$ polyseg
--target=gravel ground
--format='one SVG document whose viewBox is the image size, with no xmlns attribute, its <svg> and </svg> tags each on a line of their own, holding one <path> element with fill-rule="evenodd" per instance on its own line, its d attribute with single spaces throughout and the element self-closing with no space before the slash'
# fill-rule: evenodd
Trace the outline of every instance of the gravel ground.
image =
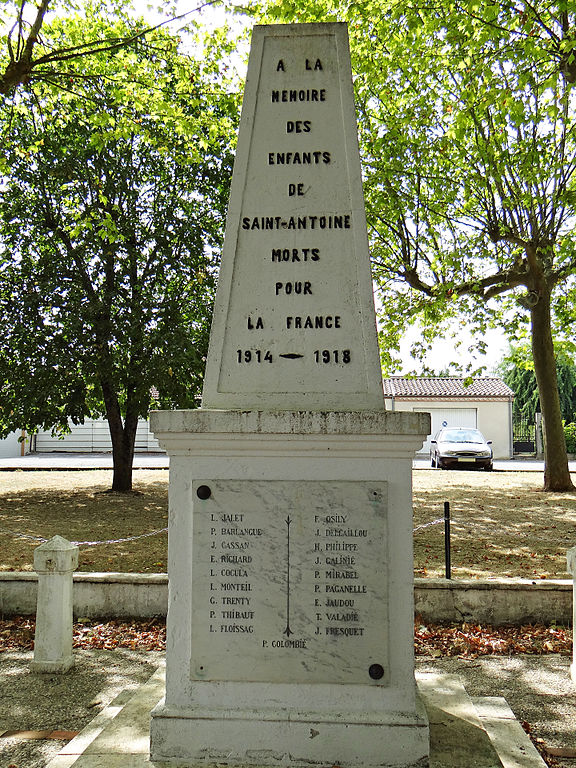
<svg viewBox="0 0 576 768">
<path fill-rule="evenodd" d="M 96 651 L 76 650 L 76 667 L 66 675 L 46 675 L 32 674 L 28 671 L 33 652 L 8 651 L 0 655 L 0 733 L 7 730 L 63 730 L 78 731 L 85 727 L 100 710 L 125 689 L 133 689 L 149 678 L 164 656 L 161 652 L 144 652 L 119 649 L 112 651 Z M 543 656 L 482 657 L 473 659 L 417 657 L 416 669 L 456 674 L 461 677 L 469 694 L 473 696 L 504 696 L 520 722 L 526 722 L 541 748 L 549 747 L 576 749 L 576 686 L 571 682 L 569 673 L 570 657 L 549 655 Z M 28 740 L 0 737 L 0 768 L 44 768 L 63 746 L 64 740 Z M 548 757 L 550 766 L 557 768 L 574 768 L 575 760 Z"/>
<path fill-rule="evenodd" d="M 163 659 L 163 652 L 145 652 L 120 649 L 112 651 L 76 650 L 75 654 L 76 666 L 65 675 L 29 673 L 29 666 L 34 653 L 27 651 L 7 651 L 0 654 L 0 734 L 6 731 L 49 731 L 53 730 L 80 731 L 111 701 L 125 689 L 134 689 L 148 679 Z M 60 750 L 67 741 L 50 739 L 28 739 L 0 736 L 0 768 L 43 768 Z"/>
</svg>

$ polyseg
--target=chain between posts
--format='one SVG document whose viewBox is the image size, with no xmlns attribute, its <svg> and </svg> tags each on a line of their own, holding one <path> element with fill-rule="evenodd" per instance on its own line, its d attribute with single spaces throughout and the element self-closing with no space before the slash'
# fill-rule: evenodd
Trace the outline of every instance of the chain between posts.
<svg viewBox="0 0 576 768">
<path fill-rule="evenodd" d="M 143 534 L 130 537 L 100 541 L 73 541 L 71 543 L 77 546 L 94 546 L 102 544 L 110 544 L 123 543 L 153 536 L 168 531 L 168 527 L 156 530 Z"/>
<path fill-rule="evenodd" d="M 84 546 L 86 547 L 95 546 L 103 544 L 112 544 L 129 542 L 153 536 L 168 531 L 167 527 L 161 529 L 157 529 L 153 531 L 134 536 L 122 538 L 97 541 L 71 541 L 70 543 L 76 546 Z M 13 531 L 0 526 L 0 531 L 16 537 L 23 538 L 43 543 L 49 540 L 45 538 Z"/>
<path fill-rule="evenodd" d="M 146 533 L 130 537 L 97 541 L 73 541 L 71 543 L 77 546 L 95 546 L 103 544 L 110 544 L 123 543 L 149 537 L 167 532 L 168 528 L 166 527 L 161 529 L 157 529 Z M 0 526 L 0 531 L 13 536 L 39 542 L 44 544 L 48 539 L 41 537 L 14 531 L 10 529 Z M 463 522 L 456 521 L 457 528 L 462 527 L 475 529 L 482 532 L 491 533 L 493 529 L 488 525 L 469 521 Z M 414 534 L 438 524 L 444 523 L 445 519 L 442 517 L 417 526 L 413 530 Z M 537 534 L 532 533 L 532 537 L 544 541 L 549 541 L 549 537 L 540 536 Z M 453 526 L 455 520 L 451 520 Z"/>
<path fill-rule="evenodd" d="M 413 529 L 413 533 L 415 533 L 419 532 L 419 531 L 427 528 L 444 522 L 444 517 L 442 517 L 429 522 L 418 526 Z"/>
<path fill-rule="evenodd" d="M 472 530 L 490 536 L 494 531 L 494 527 L 488 524 L 469 521 L 458 520 L 451 517 L 451 534 L 462 537 Z M 415 534 L 422 530 L 438 524 L 444 523 L 444 517 L 416 526 L 413 530 Z M 531 538 L 548 543 L 550 543 L 550 536 L 540 535 L 531 531 Z"/>
<path fill-rule="evenodd" d="M 48 541 L 48 539 L 18 532 L 13 531 L 0 526 L 0 531 L 11 535 L 16 537 L 23 538 L 44 543 Z"/>
</svg>

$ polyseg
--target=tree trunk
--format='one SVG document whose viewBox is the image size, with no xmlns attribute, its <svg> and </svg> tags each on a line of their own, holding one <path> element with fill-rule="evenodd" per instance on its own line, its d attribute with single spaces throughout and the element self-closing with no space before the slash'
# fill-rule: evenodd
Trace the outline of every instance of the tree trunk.
<svg viewBox="0 0 576 768">
<path fill-rule="evenodd" d="M 132 472 L 135 440 L 138 421 L 138 415 L 129 409 L 123 424 L 119 402 L 112 388 L 108 382 L 101 382 L 102 386 L 106 408 L 106 414 L 112 443 L 113 463 L 113 474 L 112 491 L 127 493 L 132 490 Z"/>
<path fill-rule="evenodd" d="M 120 414 L 111 419 L 109 413 L 108 420 L 113 449 L 113 474 L 112 491 L 127 493 L 132 490 L 132 476 L 135 440 L 138 420 L 127 415 L 123 426 Z"/>
<path fill-rule="evenodd" d="M 561 411 L 551 325 L 551 292 L 547 285 L 544 289 L 540 286 L 538 301 L 531 309 L 532 353 L 544 425 L 545 455 L 544 489 L 548 491 L 571 491 L 575 490 L 570 476 Z"/>
</svg>

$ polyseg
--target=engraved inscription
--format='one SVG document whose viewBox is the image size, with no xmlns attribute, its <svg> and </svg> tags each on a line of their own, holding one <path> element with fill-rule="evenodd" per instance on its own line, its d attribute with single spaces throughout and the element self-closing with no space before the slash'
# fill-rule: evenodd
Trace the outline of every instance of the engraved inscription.
<svg viewBox="0 0 576 768">
<path fill-rule="evenodd" d="M 317 165 L 323 163 L 328 165 L 331 161 L 331 157 L 330 152 L 323 150 L 317 150 L 313 151 L 296 152 L 288 151 L 280 151 L 268 153 L 268 165 Z"/>
<path fill-rule="evenodd" d="M 337 159 L 334 148 L 316 143 L 315 136 L 325 134 L 332 113 L 328 97 L 328 79 L 324 88 L 316 79 L 324 75 L 323 56 L 310 56 L 299 59 L 295 57 L 273 59 L 273 78 L 288 72 L 297 76 L 313 72 L 319 87 L 272 88 L 271 104 L 292 104 L 288 116 L 281 110 L 270 121 L 270 132 L 281 145 L 266 150 L 265 161 L 268 168 L 281 172 L 283 168 L 307 170 L 306 180 L 278 176 L 278 186 L 282 188 L 287 199 L 302 199 L 302 206 L 319 185 L 314 169 L 330 168 Z M 286 315 L 282 322 L 271 311 L 249 312 L 246 324 L 255 346 L 249 350 L 238 348 L 237 364 L 263 360 L 261 345 L 270 343 L 272 338 L 282 344 L 282 333 L 297 331 L 330 332 L 331 336 L 346 329 L 345 314 L 337 306 L 327 312 L 316 305 L 303 314 L 303 305 L 317 298 L 321 306 L 331 299 L 330 287 L 325 282 L 319 287 L 313 286 L 313 279 L 300 279 L 303 273 L 320 260 L 320 245 L 316 244 L 294 247 L 288 238 L 271 249 L 271 263 L 286 265 L 286 274 L 273 282 L 273 296 L 280 300 L 289 297 L 299 305 L 299 313 Z M 287 209 L 271 215 L 245 213 L 241 218 L 241 229 L 255 235 L 276 231 L 289 236 L 293 232 L 347 232 L 352 227 L 352 218 L 349 212 L 323 213 L 307 210 L 295 216 Z M 348 366 L 353 359 L 348 349 L 317 352 L 313 355 L 303 346 L 301 350 L 279 351 L 275 359 L 269 352 L 266 362 L 289 360 L 310 366 L 322 362 Z M 255 241 L 254 248 L 255 258 L 261 258 L 263 281 L 265 285 L 269 250 L 262 249 Z M 312 115 L 312 106 L 307 110 L 311 114 L 299 114 L 294 104 L 319 105 Z M 289 275 L 290 266 L 299 272 Z M 285 147 L 283 138 L 291 142 Z M 295 337 L 290 340 L 291 345 L 297 342 Z"/>
<path fill-rule="evenodd" d="M 311 126 L 312 124 L 310 120 L 291 120 L 286 123 L 286 134 L 297 133 L 309 133 L 311 130 Z"/>
<path fill-rule="evenodd" d="M 351 228 L 351 214 L 338 214 L 336 215 L 315 215 L 291 216 L 284 218 L 280 215 L 267 216 L 243 217 L 241 225 L 243 230 L 257 231 L 282 230 L 295 230 L 299 231 L 306 230 L 346 230 Z"/>
<path fill-rule="evenodd" d="M 320 248 L 273 248 L 271 254 L 271 258 L 273 262 L 288 262 L 292 263 L 296 262 L 319 261 L 320 257 Z"/>
<path fill-rule="evenodd" d="M 315 102 L 326 102 L 326 89 L 284 89 L 282 90 L 272 90 L 271 99 L 272 103 Z"/>
</svg>

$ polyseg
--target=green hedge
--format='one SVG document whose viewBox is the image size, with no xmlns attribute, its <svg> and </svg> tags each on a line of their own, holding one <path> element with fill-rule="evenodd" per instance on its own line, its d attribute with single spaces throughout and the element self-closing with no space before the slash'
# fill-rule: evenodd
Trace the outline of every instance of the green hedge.
<svg viewBox="0 0 576 768">
<path fill-rule="evenodd" d="M 576 423 L 572 422 L 574 423 L 565 424 L 564 429 L 565 436 L 566 440 L 566 445 L 568 453 L 576 454 Z"/>
</svg>

